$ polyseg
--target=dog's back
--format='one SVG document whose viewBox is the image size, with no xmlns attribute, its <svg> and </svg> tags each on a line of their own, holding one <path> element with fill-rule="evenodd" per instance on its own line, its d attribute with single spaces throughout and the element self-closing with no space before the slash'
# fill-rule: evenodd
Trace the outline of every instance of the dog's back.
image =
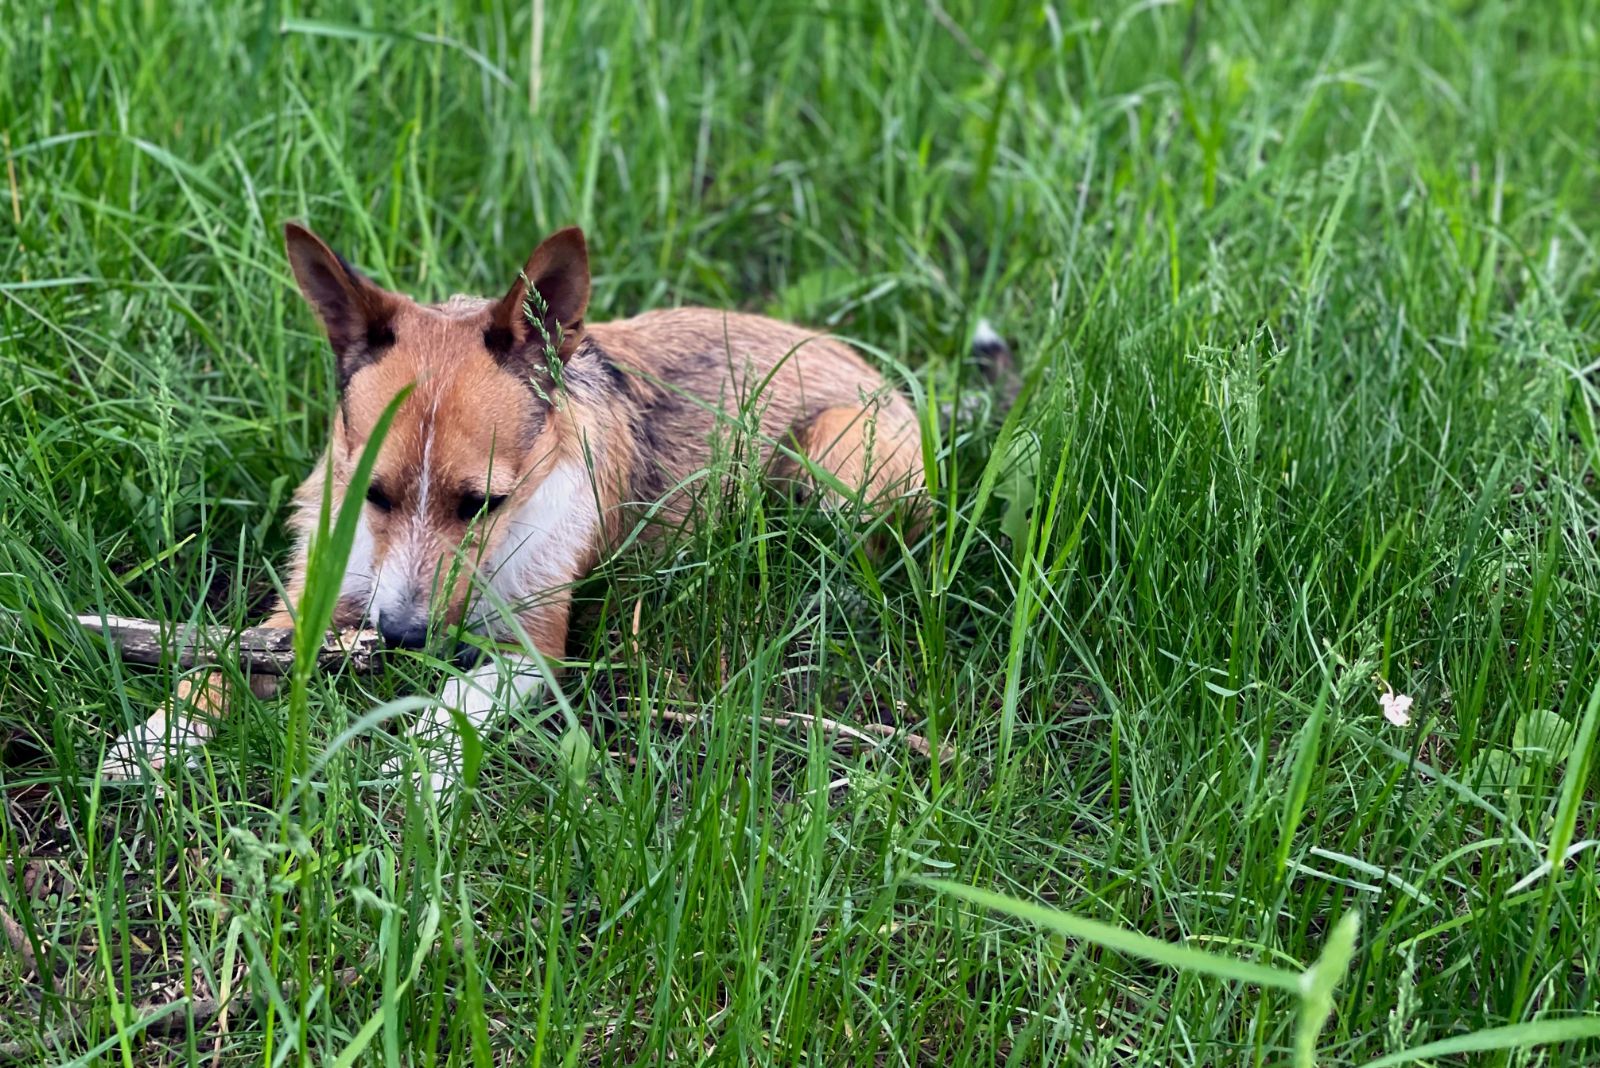
<svg viewBox="0 0 1600 1068">
<path fill-rule="evenodd" d="M 600 358 L 617 369 L 620 387 L 637 409 L 632 489 L 634 500 L 653 503 L 707 466 L 716 443 L 744 432 L 764 463 L 779 477 L 804 476 L 804 456 L 870 503 L 888 496 L 915 496 L 922 488 L 917 420 L 909 402 L 846 343 L 811 330 L 760 316 L 701 308 L 651 311 L 629 319 L 586 327 Z M 679 515 L 669 498 L 667 512 Z"/>
</svg>

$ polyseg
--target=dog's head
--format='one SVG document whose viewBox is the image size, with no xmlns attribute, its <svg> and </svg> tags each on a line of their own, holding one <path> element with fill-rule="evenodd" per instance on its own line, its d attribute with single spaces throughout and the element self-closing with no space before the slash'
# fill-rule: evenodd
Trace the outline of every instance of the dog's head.
<svg viewBox="0 0 1600 1068">
<path fill-rule="evenodd" d="M 335 508 L 382 413 L 401 390 L 413 386 L 380 446 L 341 597 L 361 603 L 388 643 L 413 647 L 425 644 L 430 620 L 459 621 L 472 583 L 484 562 L 505 555 L 508 533 L 561 466 L 555 421 L 559 367 L 580 345 L 590 283 L 585 239 L 578 228 L 562 230 L 540 244 L 509 291 L 498 300 L 459 297 L 428 307 L 375 285 L 308 230 L 292 222 L 285 229 L 288 257 L 301 291 L 323 324 L 334 352 L 340 403 L 329 453 Z"/>
</svg>

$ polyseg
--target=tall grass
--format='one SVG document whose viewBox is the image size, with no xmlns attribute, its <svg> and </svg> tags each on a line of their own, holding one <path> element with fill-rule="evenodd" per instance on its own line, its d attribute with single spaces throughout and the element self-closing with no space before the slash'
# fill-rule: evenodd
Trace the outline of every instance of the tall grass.
<svg viewBox="0 0 1600 1068">
<path fill-rule="evenodd" d="M 1600 321 L 1600 156 L 1593 147 L 1596 6 L 1592 2 L 1019 4 L 833 2 L 766 9 L 711 3 L 14 3 L 0 13 L 0 531 L 1 910 L 0 1050 L 21 1063 L 327 1064 L 692 1063 L 1176 1065 L 1590 1063 L 1600 1060 L 1595 695 L 1600 692 L 1594 357 Z M 178 670 L 133 671 L 70 617 L 89 610 L 245 626 L 282 584 L 284 502 L 327 438 L 332 362 L 293 289 L 278 241 L 284 219 L 306 219 L 378 280 L 424 298 L 503 290 L 542 233 L 575 221 L 591 238 L 596 320 L 678 302 L 767 311 L 825 326 L 903 372 L 925 411 L 935 518 L 920 539 L 875 558 L 829 520 L 734 478 L 698 531 L 666 551 L 622 554 L 583 585 L 560 703 L 524 709 L 469 752 L 477 787 L 445 808 L 379 775 L 443 668 L 422 658 L 373 677 L 311 676 L 299 697 L 243 707 L 196 762 L 153 787 L 113 788 L 91 774 L 106 743 L 172 691 Z M 980 314 L 1015 339 L 1031 383 L 1010 419 L 943 428 L 934 413 L 982 385 L 963 355 Z M 941 765 L 892 740 L 854 751 L 773 721 L 797 713 L 850 723 L 893 722 L 955 752 Z M 1391 689 L 1416 698 L 1408 727 L 1386 721 L 1376 698 Z"/>
</svg>

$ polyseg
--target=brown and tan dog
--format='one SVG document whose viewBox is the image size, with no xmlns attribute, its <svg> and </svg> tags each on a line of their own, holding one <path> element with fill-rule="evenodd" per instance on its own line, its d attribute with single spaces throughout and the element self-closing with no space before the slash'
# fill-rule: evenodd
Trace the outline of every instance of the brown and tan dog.
<svg viewBox="0 0 1600 1068">
<path fill-rule="evenodd" d="M 919 500 L 923 486 L 920 430 L 913 407 L 858 354 L 840 341 L 772 319 L 702 308 L 655 311 L 612 323 L 585 323 L 591 279 L 585 238 L 578 228 L 562 230 L 538 245 L 515 284 L 499 300 L 459 297 L 423 306 L 364 278 L 310 231 L 292 222 L 284 228 L 289 262 L 335 353 L 339 396 L 330 446 L 297 495 L 288 598 L 266 623 L 287 627 L 304 584 L 308 533 L 317 528 L 327 482 L 335 511 L 376 421 L 398 392 L 413 386 L 381 444 L 334 619 L 338 626 L 374 625 L 393 646 L 421 647 L 443 626 L 458 625 L 499 638 L 520 628 L 549 662 L 564 656 L 571 588 L 642 515 L 679 527 L 694 520 L 694 487 L 732 426 L 754 424 L 763 461 L 781 478 L 812 479 L 834 503 L 853 499 L 875 513 Z M 543 681 L 531 658 L 505 654 L 452 678 L 418 732 L 441 743 L 430 761 L 435 787 L 449 784 L 457 750 L 451 708 L 481 729 L 510 704 L 530 698 Z M 180 687 L 177 702 L 119 740 L 103 763 L 108 776 L 126 776 L 208 736 L 228 697 L 219 672 Z"/>
</svg>

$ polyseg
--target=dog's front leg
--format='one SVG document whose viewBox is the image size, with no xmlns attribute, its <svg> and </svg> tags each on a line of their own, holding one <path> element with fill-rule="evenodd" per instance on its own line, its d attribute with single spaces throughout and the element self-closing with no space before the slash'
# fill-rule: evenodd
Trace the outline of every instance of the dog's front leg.
<svg viewBox="0 0 1600 1068">
<path fill-rule="evenodd" d="M 235 702 L 233 689 L 226 676 L 218 670 L 209 670 L 198 678 L 185 678 L 178 683 L 175 696 L 156 710 L 141 724 L 123 732 L 107 751 L 101 766 L 102 773 L 108 780 L 132 780 L 140 778 L 146 770 L 159 771 L 171 760 L 190 753 L 212 737 L 216 723 L 226 715 Z M 267 699 L 277 691 L 279 678 L 269 675 L 254 675 L 249 678 L 249 688 L 257 698 Z M 293 617 L 282 605 L 262 626 L 287 629 L 293 628 Z"/>
<path fill-rule="evenodd" d="M 486 731 L 506 712 L 536 697 L 544 688 L 545 679 L 534 660 L 522 654 L 493 655 L 474 668 L 448 680 L 436 705 L 423 715 L 415 733 L 435 796 L 441 797 L 457 785 L 461 772 L 461 740 L 453 713 L 458 713 L 476 732 Z M 401 758 L 391 762 L 390 771 L 402 771 L 408 760 Z"/>
<path fill-rule="evenodd" d="M 492 654 L 475 667 L 448 680 L 437 704 L 424 714 L 417 727 L 416 737 L 427 765 L 427 776 L 437 798 L 457 786 L 461 771 L 461 742 L 453 713 L 457 713 L 479 733 L 489 730 L 506 712 L 539 698 L 547 681 L 534 657 L 513 652 Z M 569 601 L 565 595 L 521 617 L 522 627 L 548 663 L 555 665 L 564 651 Z M 388 771 L 400 772 L 407 762 L 404 758 L 389 762 Z"/>
</svg>

